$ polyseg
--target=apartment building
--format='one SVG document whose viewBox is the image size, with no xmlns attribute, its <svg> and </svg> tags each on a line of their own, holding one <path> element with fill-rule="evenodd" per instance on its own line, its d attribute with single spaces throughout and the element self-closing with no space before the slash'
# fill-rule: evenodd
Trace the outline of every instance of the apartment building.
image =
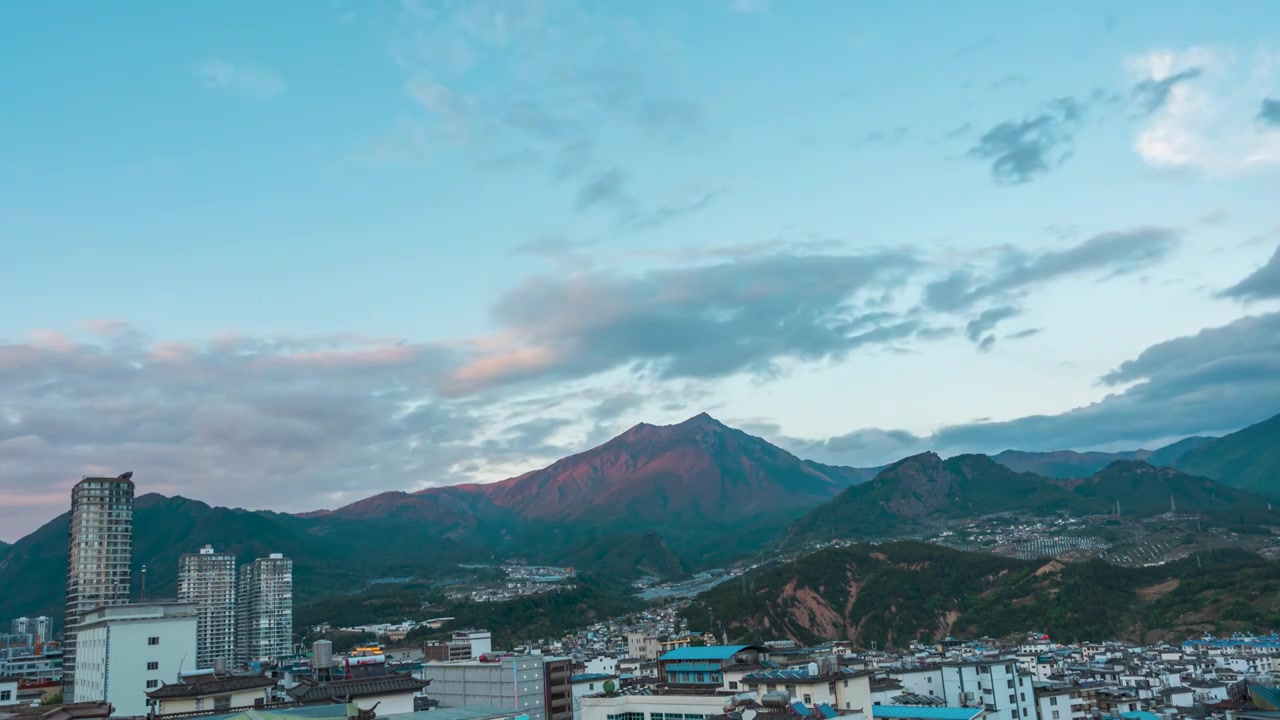
<svg viewBox="0 0 1280 720">
<path fill-rule="evenodd" d="M 198 607 L 197 647 L 196 666 L 200 669 L 213 668 L 218 659 L 229 663 L 235 661 L 236 619 L 236 558 L 232 554 L 215 552 L 212 546 L 206 545 L 197 553 L 180 555 L 179 564 L 178 597 L 180 601 L 195 603 Z"/>
<path fill-rule="evenodd" d="M 83 616 L 96 608 L 127 604 L 130 598 L 134 487 L 131 471 L 114 478 L 86 477 L 72 488 L 68 550 L 68 567 L 63 644 L 63 700 L 68 703 L 81 701 L 75 694 L 79 627 Z"/>
<path fill-rule="evenodd" d="M 947 705 L 955 707 L 983 707 L 989 711 L 988 720 L 1021 720 L 1032 717 L 1036 707 L 1031 678 L 1021 670 L 1013 658 L 996 660 L 954 661 L 942 663 L 943 697 Z"/>
<path fill-rule="evenodd" d="M 12 633 L 16 635 L 29 635 L 29 644 L 34 645 L 42 644 L 53 639 L 51 618 L 47 616 L 39 616 L 34 618 L 22 617 L 14 619 L 11 624 Z"/>
<path fill-rule="evenodd" d="M 293 587 L 292 560 L 278 553 L 272 553 L 266 558 L 260 558 L 240 568 L 237 586 L 235 654 L 237 665 L 247 665 L 251 663 L 270 663 L 292 651 L 292 617 Z"/>
<path fill-rule="evenodd" d="M 78 702 L 100 701 L 113 705 L 116 716 L 145 716 L 149 708 L 147 692 L 159 688 L 162 681 L 178 677 L 180 672 L 193 669 L 196 655 L 198 606 L 193 603 L 166 602 L 104 606 L 82 614 L 78 627 L 78 652 L 74 691 Z"/>
<path fill-rule="evenodd" d="M 419 679 L 430 682 L 430 697 L 439 700 L 442 707 L 476 707 L 509 708 L 521 714 L 527 714 L 530 720 L 551 720 L 547 709 L 546 671 L 543 657 L 535 655 L 509 656 L 486 662 L 475 660 L 424 664 L 416 674 Z M 566 677 L 566 690 L 571 694 L 571 688 Z"/>
</svg>

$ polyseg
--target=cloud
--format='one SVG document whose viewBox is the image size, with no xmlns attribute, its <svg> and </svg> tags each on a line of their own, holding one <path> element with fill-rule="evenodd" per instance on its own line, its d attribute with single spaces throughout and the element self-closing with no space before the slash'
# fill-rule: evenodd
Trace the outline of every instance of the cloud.
<svg viewBox="0 0 1280 720">
<path fill-rule="evenodd" d="M 621 222 L 627 231 L 638 231 L 656 228 L 677 219 L 700 211 L 708 207 L 725 192 L 724 188 L 689 187 L 682 193 L 668 202 L 647 210 L 629 213 Z"/>
<path fill-rule="evenodd" d="M 1160 169 L 1192 170 L 1216 175 L 1236 173 L 1280 163 L 1280 133 L 1269 132 L 1260 122 L 1259 107 L 1266 108 L 1268 93 L 1274 90 L 1280 65 L 1280 54 L 1266 48 L 1247 55 L 1200 47 L 1181 50 L 1158 49 L 1127 59 L 1127 67 L 1136 84 L 1135 89 L 1151 89 L 1144 95 L 1149 113 L 1140 125 L 1133 146 L 1143 162 Z"/>
<path fill-rule="evenodd" d="M 1191 67 L 1162 78 L 1145 77 L 1136 84 L 1131 92 L 1141 111 L 1149 115 L 1165 107 L 1176 86 L 1181 83 L 1196 79 L 1202 74 L 1203 70 L 1199 67 Z"/>
<path fill-rule="evenodd" d="M 983 300 L 1004 297 L 1022 292 L 1034 286 L 1072 276 L 1101 273 L 1110 275 L 1131 272 L 1154 264 L 1166 258 L 1177 246 L 1180 234 L 1173 229 L 1158 227 L 1139 227 L 1132 230 L 1101 233 L 1065 250 L 1048 251 L 1035 255 L 1014 251 L 1006 252 L 999 267 L 985 273 L 969 268 L 955 270 L 947 276 L 926 285 L 923 304 L 934 310 L 964 310 Z"/>
<path fill-rule="evenodd" d="M 1040 334 L 1045 329 L 1041 328 L 1030 328 L 1015 332 L 1005 336 L 1004 340 L 1016 340 L 1025 339 Z"/>
<path fill-rule="evenodd" d="M 280 76 L 268 69 L 241 64 L 237 65 L 221 59 L 211 58 L 203 61 L 194 66 L 193 71 L 206 88 L 231 92 L 245 96 L 266 99 L 283 93 L 287 85 Z"/>
<path fill-rule="evenodd" d="M 976 318 L 968 322 L 965 330 L 967 338 L 978 346 L 980 351 L 988 352 L 995 342 L 995 338 L 992 332 L 998 324 L 1004 320 L 1012 318 L 1022 314 L 1020 309 L 1010 306 L 1002 306 L 985 310 Z"/>
<path fill-rule="evenodd" d="M 1280 127 L 1280 99 L 1268 98 L 1264 98 L 1261 103 L 1257 116 L 1257 121 L 1269 127 Z"/>
<path fill-rule="evenodd" d="M 1235 285 L 1221 292 L 1219 296 L 1248 301 L 1280 298 L 1280 248 L 1277 249 L 1269 261 Z"/>
<path fill-rule="evenodd" d="M 837 359 L 862 346 L 885 344 L 911 337 L 925 326 L 920 320 L 876 315 L 877 323 L 862 323 L 872 301 L 900 287 L 919 262 L 904 252 L 882 252 L 863 255 L 831 256 L 781 255 L 716 264 L 658 270 L 635 276 L 592 271 L 566 278 L 545 276 L 530 279 L 507 294 L 496 306 L 493 319 L 501 330 L 497 347 L 480 354 L 454 373 L 454 392 L 472 392 L 534 380 L 577 378 L 626 367 L 658 379 L 723 377 L 738 373 L 769 374 L 783 361 Z"/>
<path fill-rule="evenodd" d="M 991 162 L 992 174 L 997 183 L 1008 185 L 1024 184 L 1057 168 L 1069 157 L 1073 136 L 1083 119 L 1085 105 L 1070 97 L 1063 97 L 1048 103 L 1040 113 L 1028 118 L 1003 122 L 986 131 L 968 152 L 970 157 Z"/>
<path fill-rule="evenodd" d="M 1115 391 L 1101 400 L 1059 414 L 1027 416 L 1003 421 L 983 421 L 947 426 L 926 437 L 899 430 L 863 429 L 824 440 L 782 439 L 783 444 L 804 456 L 827 462 L 862 466 L 877 465 L 929 449 L 946 456 L 970 452 L 995 453 L 1009 448 L 1029 451 L 1150 448 L 1157 444 L 1196 434 L 1223 434 L 1257 422 L 1280 412 L 1280 312 L 1242 318 L 1231 323 L 1153 345 L 1098 380 Z"/>
<path fill-rule="evenodd" d="M 626 178 L 624 174 L 616 168 L 612 168 L 596 175 L 586 182 L 580 189 L 577 194 L 574 205 L 576 211 L 581 212 L 596 206 L 604 204 L 614 205 L 629 204 L 629 198 L 625 190 Z"/>
</svg>

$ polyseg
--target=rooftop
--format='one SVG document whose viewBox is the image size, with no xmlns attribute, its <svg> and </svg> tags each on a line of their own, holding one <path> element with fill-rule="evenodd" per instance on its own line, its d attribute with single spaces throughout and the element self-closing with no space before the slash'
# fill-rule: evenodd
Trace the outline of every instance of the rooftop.
<svg viewBox="0 0 1280 720">
<path fill-rule="evenodd" d="M 981 708 L 968 708 L 925 706 L 906 706 L 878 705 L 871 708 L 873 719 L 878 720 L 885 718 L 891 718 L 895 720 L 972 720 L 984 714 L 985 710 Z"/>
<path fill-rule="evenodd" d="M 155 690 L 146 693 L 150 699 L 164 699 L 205 696 L 207 695 L 270 687 L 276 685 L 276 680 L 261 675 L 220 677 L 209 675 L 197 682 L 166 684 Z"/>
<path fill-rule="evenodd" d="M 307 679 L 286 692 L 296 701 L 311 702 L 333 699 L 356 698 L 398 692 L 416 692 L 429 685 L 429 681 L 419 680 L 406 673 L 398 673 L 389 675 L 321 683 Z"/>
<path fill-rule="evenodd" d="M 659 659 L 663 661 L 682 660 L 728 660 L 733 658 L 736 654 L 745 650 L 765 651 L 757 646 L 745 645 L 730 645 L 728 646 L 694 646 L 674 649 L 662 655 Z"/>
</svg>

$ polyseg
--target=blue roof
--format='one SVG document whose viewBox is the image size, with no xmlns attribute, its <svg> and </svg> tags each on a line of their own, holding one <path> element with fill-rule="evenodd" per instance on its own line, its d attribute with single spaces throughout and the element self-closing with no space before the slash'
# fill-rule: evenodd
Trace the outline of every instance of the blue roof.
<svg viewBox="0 0 1280 720">
<path fill-rule="evenodd" d="M 987 711 L 981 708 L 968 708 L 925 706 L 910 706 L 874 705 L 871 709 L 872 717 L 876 719 L 883 718 L 893 718 L 899 720 L 972 720 Z"/>
<path fill-rule="evenodd" d="M 725 660 L 732 659 L 737 653 L 747 649 L 755 649 L 754 646 L 744 645 L 735 645 L 731 646 L 696 646 L 677 648 L 662 655 L 659 659 L 663 661 L 676 660 Z"/>
<path fill-rule="evenodd" d="M 614 679 L 616 676 L 608 674 L 598 673 L 584 673 L 571 676 L 571 682 L 588 682 L 596 680 L 605 680 Z"/>
</svg>

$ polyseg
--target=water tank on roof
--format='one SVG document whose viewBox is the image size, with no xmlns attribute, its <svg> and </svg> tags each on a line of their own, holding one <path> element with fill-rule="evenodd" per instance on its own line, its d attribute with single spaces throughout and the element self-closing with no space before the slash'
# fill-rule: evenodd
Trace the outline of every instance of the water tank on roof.
<svg viewBox="0 0 1280 720">
<path fill-rule="evenodd" d="M 314 642 L 312 648 L 312 653 L 310 664 L 313 669 L 318 669 L 333 667 L 333 658 L 332 641 L 322 639 Z"/>
<path fill-rule="evenodd" d="M 819 665 L 815 662 L 810 662 L 807 666 L 807 672 L 810 677 L 816 677 L 819 673 Z"/>
<path fill-rule="evenodd" d="M 223 675 L 227 674 L 227 659 L 223 657 L 219 657 L 214 659 L 214 673 L 217 675 Z"/>
<path fill-rule="evenodd" d="M 760 701 L 765 707 L 778 708 L 785 708 L 789 706 L 790 700 L 790 694 L 784 691 L 775 691 L 766 693 L 762 696 Z"/>
</svg>

